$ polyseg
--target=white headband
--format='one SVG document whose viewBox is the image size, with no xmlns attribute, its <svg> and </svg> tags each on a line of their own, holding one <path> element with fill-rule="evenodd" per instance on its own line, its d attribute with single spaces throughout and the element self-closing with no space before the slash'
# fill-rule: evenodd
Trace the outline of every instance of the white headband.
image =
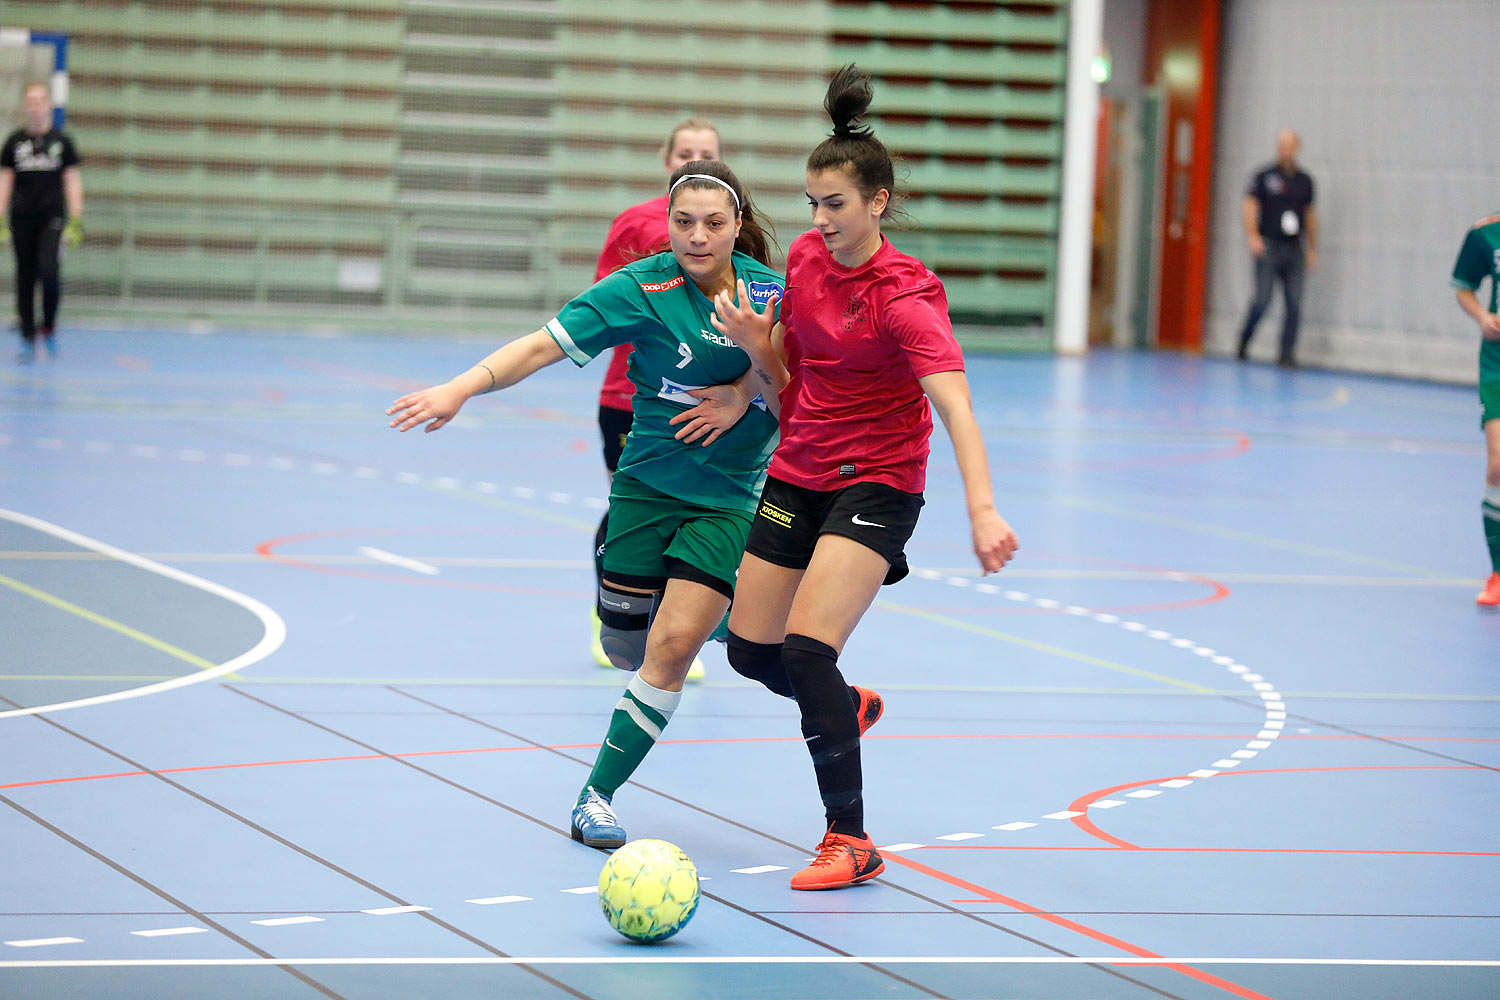
<svg viewBox="0 0 1500 1000">
<path fill-rule="evenodd" d="M 721 186 L 730 193 L 738 212 L 742 211 L 740 200 L 732 186 L 723 180 L 712 175 L 695 173 L 682 176 L 669 188 L 669 198 L 679 185 L 690 179 L 702 179 L 712 182 Z"/>
</svg>

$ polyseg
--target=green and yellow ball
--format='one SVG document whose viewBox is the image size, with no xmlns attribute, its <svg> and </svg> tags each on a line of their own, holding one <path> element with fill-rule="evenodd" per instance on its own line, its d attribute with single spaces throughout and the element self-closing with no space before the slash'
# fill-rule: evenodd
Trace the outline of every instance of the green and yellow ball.
<svg viewBox="0 0 1500 1000">
<path fill-rule="evenodd" d="M 696 910 L 700 899 L 699 881 L 695 864 L 679 847 L 661 840 L 644 839 L 628 842 L 613 853 L 605 864 L 599 877 L 598 896 L 602 911 L 613 928 L 632 941 L 650 943 L 665 940 L 685 926 Z"/>
</svg>

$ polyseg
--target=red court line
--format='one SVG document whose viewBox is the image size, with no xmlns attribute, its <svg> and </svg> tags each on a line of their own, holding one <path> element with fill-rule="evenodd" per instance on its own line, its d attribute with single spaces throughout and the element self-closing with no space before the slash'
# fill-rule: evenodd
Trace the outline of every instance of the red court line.
<svg viewBox="0 0 1500 1000">
<path fill-rule="evenodd" d="M 1123 849 L 1140 850 L 1146 849 L 1100 830 L 1087 813 L 1088 806 L 1099 799 L 1127 790 L 1153 785 L 1169 780 L 1216 780 L 1220 778 L 1244 775 L 1368 771 L 1417 770 L 1421 771 L 1448 770 L 1494 770 L 1480 765 L 1368 765 L 1273 769 L 1257 769 L 1245 771 L 1222 771 L 1211 779 L 1193 779 L 1186 775 L 1178 775 L 1168 778 L 1157 778 L 1123 784 L 1087 793 L 1074 800 L 1067 808 L 1071 811 L 1085 812 L 1084 816 L 1074 817 L 1071 821 L 1084 833 Z"/>
<path fill-rule="evenodd" d="M 560 597 L 571 599 L 587 599 L 590 595 L 584 592 L 567 591 L 542 588 L 452 580 L 393 574 L 325 565 L 279 554 L 272 550 L 283 545 L 316 540 L 389 534 L 412 534 L 432 532 L 466 532 L 487 530 L 475 528 L 426 529 L 419 527 L 313 531 L 289 534 L 264 541 L 255 546 L 255 552 L 268 560 L 301 569 L 354 578 L 450 589 L 489 591 Z"/>
<path fill-rule="evenodd" d="M 1487 857 L 1500 857 L 1500 852 L 1387 850 L 1373 849 L 1243 848 L 1184 847 L 1135 847 L 1128 849 L 1133 853 L 1216 853 L 1365 855 L 1394 856 Z M 1117 853 L 1122 849 L 1113 847 L 1075 846 L 968 845 L 955 844 L 951 845 L 924 845 L 923 850 L 1024 851 L 1057 852 L 1094 852 Z"/>
<path fill-rule="evenodd" d="M 899 855 L 885 855 L 886 860 L 905 866 L 951 885 L 971 892 L 985 901 L 997 902 L 1079 934 L 1110 947 L 1119 949 L 1139 958 L 1162 960 L 1161 966 L 1248 1000 L 1273 1000 L 1267 996 L 1190 966 L 1166 961 L 1162 955 L 1072 920 L 1036 907 Z"/>
<path fill-rule="evenodd" d="M 338 762 L 514 752 L 533 752 L 539 750 L 597 750 L 600 744 L 586 743 L 540 746 L 530 745 L 336 756 L 189 766 L 143 771 L 118 772 L 44 779 L 0 785 L 2 790 L 158 774 L 185 773 Z M 997 739 L 1234 739 L 1232 734 L 1034 734 L 900 735 L 864 736 L 865 740 L 906 740 Z M 660 745 L 700 745 L 801 742 L 800 737 L 742 737 L 660 741 Z M 1308 735 L 1281 737 L 1285 739 L 1325 739 L 1358 740 L 1366 737 L 1339 735 L 1326 736 Z M 1080 802 L 1091 802 L 1118 789 L 1104 789 L 1077 800 L 1071 808 L 1081 811 Z M 1170 779 L 1154 779 L 1116 787 L 1127 789 Z M 1361 767 L 1291 769 L 1299 771 L 1335 770 L 1357 770 Z M 1483 768 L 1457 766 L 1430 768 L 1470 770 Z M 1141 849 L 1120 840 L 1116 846 Z M 1238 773 L 1278 773 L 1271 769 Z M 1463 737 L 1433 737 L 1429 739 L 1471 739 Z M 1098 839 L 1110 840 L 1109 835 L 1097 832 Z M 1471 738 L 1479 741 L 1496 742 L 1494 738 Z M 1074 819 L 1075 825 L 1086 816 Z"/>
</svg>

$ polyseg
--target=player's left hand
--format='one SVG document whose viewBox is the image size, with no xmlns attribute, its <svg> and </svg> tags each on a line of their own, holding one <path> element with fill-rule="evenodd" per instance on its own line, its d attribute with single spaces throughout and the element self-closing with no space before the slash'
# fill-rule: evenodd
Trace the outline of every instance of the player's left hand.
<svg viewBox="0 0 1500 1000">
<path fill-rule="evenodd" d="M 1487 341 L 1500 341 L 1500 314 L 1486 312 L 1480 321 L 1480 326 L 1482 338 Z"/>
<path fill-rule="evenodd" d="M 425 432 L 430 433 L 439 429 L 451 421 L 469 397 L 463 391 L 450 382 L 405 395 L 397 400 L 385 411 L 386 415 L 394 417 L 387 426 L 403 432 L 426 423 Z"/>
<path fill-rule="evenodd" d="M 756 310 L 742 278 L 736 280 L 738 304 L 726 292 L 720 291 L 714 297 L 714 313 L 710 314 L 710 322 L 716 331 L 727 336 L 753 357 L 764 357 L 771 349 L 771 334 L 776 322 L 776 306 L 781 296 L 772 294 L 763 310 Z"/>
<path fill-rule="evenodd" d="M 72 216 L 67 220 L 62 233 L 62 240 L 67 249 L 73 249 L 80 245 L 84 235 L 81 216 Z"/>
<path fill-rule="evenodd" d="M 706 435 L 701 444 L 705 447 L 713 443 L 726 431 L 735 425 L 748 409 L 750 401 L 735 383 L 688 390 L 688 394 L 701 401 L 697 405 L 671 418 L 670 425 L 684 425 L 675 433 L 675 438 L 686 443 L 691 443 Z"/>
<path fill-rule="evenodd" d="M 1020 546 L 1012 529 L 994 508 L 990 507 L 972 516 L 972 530 L 974 551 L 986 575 L 1000 570 L 1013 556 Z"/>
</svg>

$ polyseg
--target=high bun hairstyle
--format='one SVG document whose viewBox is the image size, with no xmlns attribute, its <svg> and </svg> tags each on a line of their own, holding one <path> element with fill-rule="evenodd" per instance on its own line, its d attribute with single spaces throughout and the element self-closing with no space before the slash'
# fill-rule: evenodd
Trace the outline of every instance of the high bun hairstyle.
<svg viewBox="0 0 1500 1000">
<path fill-rule="evenodd" d="M 882 214 L 883 219 L 889 221 L 898 213 L 894 162 L 889 152 L 864 119 L 873 97 L 873 89 L 870 75 L 851 63 L 838 70 L 831 79 L 825 96 L 824 107 L 832 123 L 831 135 L 814 148 L 807 161 L 807 170 L 811 173 L 842 169 L 848 172 L 863 197 L 868 201 L 882 188 L 888 192 L 889 200 Z"/>
<path fill-rule="evenodd" d="M 749 194 L 730 168 L 721 161 L 697 160 L 683 164 L 672 173 L 668 183 L 669 211 L 677 193 L 685 189 L 704 190 L 723 194 L 733 210 L 737 198 L 741 226 L 733 249 L 753 258 L 766 266 L 770 266 L 770 247 L 775 245 L 774 230 L 768 221 L 761 218 L 751 202 Z M 733 198 L 725 188 L 726 184 L 733 193 Z"/>
</svg>

